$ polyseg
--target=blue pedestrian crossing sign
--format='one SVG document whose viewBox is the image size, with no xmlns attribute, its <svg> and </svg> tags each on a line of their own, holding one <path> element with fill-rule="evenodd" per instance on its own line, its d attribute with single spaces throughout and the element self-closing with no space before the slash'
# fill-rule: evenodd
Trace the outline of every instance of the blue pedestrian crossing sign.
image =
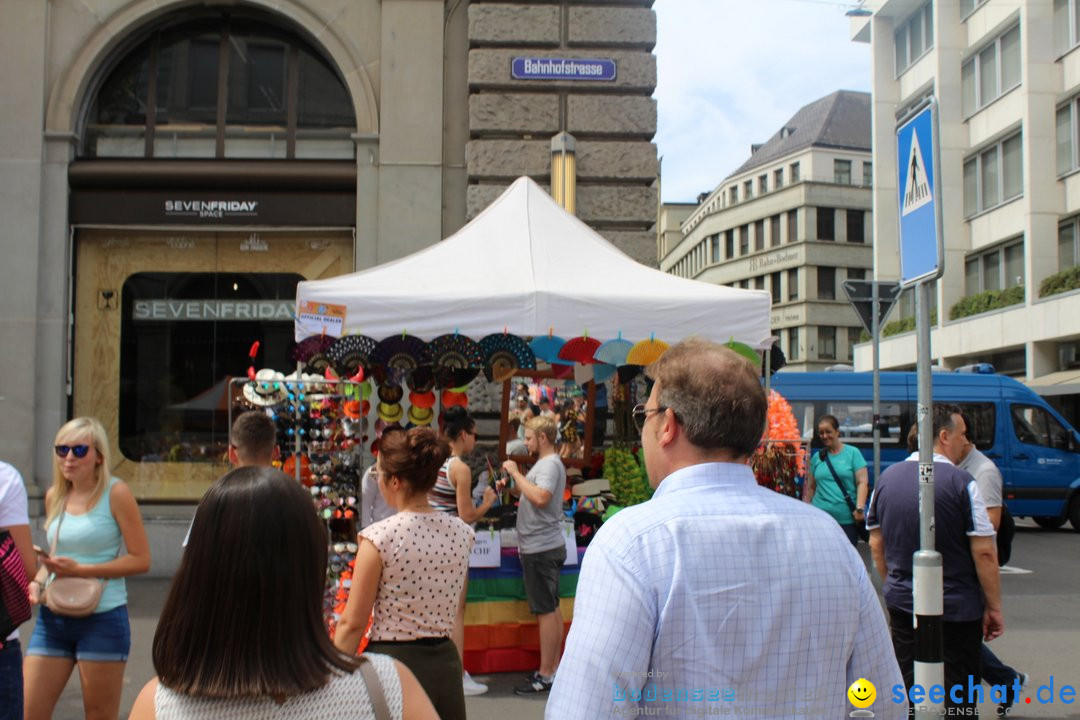
<svg viewBox="0 0 1080 720">
<path fill-rule="evenodd" d="M 928 104 L 897 127 L 897 145 L 899 211 L 899 243 L 902 287 L 908 287 L 940 276 L 943 270 L 943 241 L 941 230 L 939 187 L 936 176 L 937 164 L 937 129 L 936 104 L 932 99 Z"/>
</svg>

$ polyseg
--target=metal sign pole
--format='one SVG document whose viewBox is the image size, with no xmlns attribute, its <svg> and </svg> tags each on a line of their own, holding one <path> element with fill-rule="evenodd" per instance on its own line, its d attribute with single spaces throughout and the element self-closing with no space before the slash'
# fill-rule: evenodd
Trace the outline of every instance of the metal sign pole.
<svg viewBox="0 0 1080 720">
<path fill-rule="evenodd" d="M 944 263 L 941 203 L 940 159 L 936 100 L 932 97 L 906 115 L 897 128 L 897 153 L 900 262 L 902 287 L 916 287 L 916 320 L 918 391 L 919 459 L 918 468 L 920 548 L 913 554 L 913 603 L 915 628 L 914 683 L 923 687 L 944 686 L 943 641 L 943 573 L 941 556 L 935 549 L 934 481 L 931 359 L 930 282 L 942 276 Z M 916 718 L 938 717 L 943 713 L 943 698 L 930 693 L 914 709 Z"/>
<path fill-rule="evenodd" d="M 879 283 L 875 280 L 872 284 L 872 327 L 871 331 L 872 339 L 872 382 L 873 448 L 873 476 L 875 484 L 880 476 L 880 443 L 881 439 L 880 422 L 880 363 L 879 348 L 880 323 L 879 300 Z"/>
<path fill-rule="evenodd" d="M 913 602 L 915 629 L 914 681 L 927 689 L 935 685 L 944 687 L 943 642 L 943 575 L 942 558 L 935 548 L 935 533 L 932 389 L 930 339 L 930 285 L 924 281 L 916 285 L 917 369 L 918 386 L 917 411 L 919 434 L 919 459 L 918 468 L 920 549 L 913 555 Z M 928 696 L 924 703 L 915 707 L 915 718 L 936 717 L 942 715 L 942 702 L 934 703 Z"/>
</svg>

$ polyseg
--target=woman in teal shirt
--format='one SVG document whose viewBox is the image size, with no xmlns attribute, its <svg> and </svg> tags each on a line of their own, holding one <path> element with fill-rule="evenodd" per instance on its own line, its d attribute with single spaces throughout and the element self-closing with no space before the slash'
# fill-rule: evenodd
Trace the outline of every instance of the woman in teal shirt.
<svg viewBox="0 0 1080 720">
<path fill-rule="evenodd" d="M 30 586 L 30 602 L 40 603 L 42 586 L 50 575 L 106 579 L 106 583 L 95 612 L 86 617 L 78 618 L 57 615 L 42 605 L 24 660 L 25 719 L 50 718 L 75 665 L 79 665 L 85 718 L 117 718 L 119 711 L 125 664 L 131 646 L 125 577 L 146 572 L 150 565 L 150 550 L 136 500 L 126 484 L 110 475 L 109 442 L 103 426 L 95 418 L 81 417 L 68 422 L 56 433 L 53 486 L 46 492 L 46 538 L 56 552 L 42 556 L 42 565 Z M 121 553 L 121 540 L 127 552 Z"/>
<path fill-rule="evenodd" d="M 868 476 L 865 460 L 859 450 L 841 442 L 839 438 L 839 423 L 833 415 L 823 415 L 817 422 L 818 433 L 835 474 L 831 470 L 821 453 L 813 453 L 806 482 L 804 500 L 832 515 L 838 522 L 853 545 L 858 543 L 857 524 L 865 524 L 864 512 L 868 491 Z M 855 505 L 854 512 L 845 497 L 845 492 Z"/>
</svg>

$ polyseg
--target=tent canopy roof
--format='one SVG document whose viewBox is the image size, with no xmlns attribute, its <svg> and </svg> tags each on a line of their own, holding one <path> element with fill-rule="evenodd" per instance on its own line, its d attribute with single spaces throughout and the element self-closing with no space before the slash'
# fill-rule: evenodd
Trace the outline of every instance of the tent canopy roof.
<svg viewBox="0 0 1080 720">
<path fill-rule="evenodd" d="M 378 339 L 405 332 L 427 340 L 452 331 L 475 338 L 502 331 L 526 337 L 551 333 L 566 338 L 584 335 L 604 340 L 620 336 L 633 342 L 653 337 L 672 343 L 693 335 L 724 343 L 733 338 L 758 349 L 770 344 L 770 295 L 764 291 L 735 289 L 678 277 L 639 264 L 561 207 L 532 179 L 521 177 L 469 224 L 442 242 L 398 260 L 363 271 L 322 280 L 301 282 L 297 289 L 297 308 L 307 303 L 344 305 L 344 334 L 359 333 Z M 295 333 L 297 340 L 324 332 L 325 324 L 305 318 L 298 312 Z"/>
</svg>

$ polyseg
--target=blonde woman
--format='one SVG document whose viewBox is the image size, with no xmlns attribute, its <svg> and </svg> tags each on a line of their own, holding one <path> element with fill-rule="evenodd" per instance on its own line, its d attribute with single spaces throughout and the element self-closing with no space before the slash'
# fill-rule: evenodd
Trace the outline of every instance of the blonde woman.
<svg viewBox="0 0 1080 720">
<path fill-rule="evenodd" d="M 125 577 L 146 572 L 150 566 L 150 550 L 136 501 L 127 485 L 109 474 L 109 440 L 99 420 L 81 416 L 66 423 L 55 436 L 52 486 L 46 493 L 46 534 L 50 547 L 55 543 L 55 553 L 41 556 L 42 565 L 30 584 L 31 603 L 41 603 L 41 589 L 51 575 L 107 579 L 96 611 L 84 618 L 58 616 L 42 605 L 29 643 L 24 664 L 25 719 L 49 719 L 76 663 L 79 667 L 86 719 L 118 717 L 124 670 L 130 647 L 130 634 Z M 121 540 L 127 551 L 120 554 Z"/>
</svg>

